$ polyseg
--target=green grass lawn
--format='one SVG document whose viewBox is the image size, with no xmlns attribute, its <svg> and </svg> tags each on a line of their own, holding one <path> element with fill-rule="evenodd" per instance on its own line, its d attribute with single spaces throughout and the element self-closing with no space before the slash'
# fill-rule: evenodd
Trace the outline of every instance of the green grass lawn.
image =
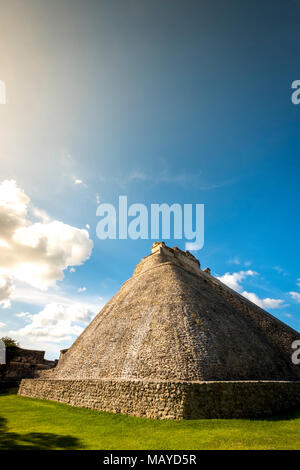
<svg viewBox="0 0 300 470">
<path fill-rule="evenodd" d="M 300 412 L 285 418 L 273 420 L 200 420 L 178 421 L 160 421 L 101 412 L 73 407 L 48 401 L 27 398 L 18 396 L 14 393 L 0 394 L 0 449 L 104 449 L 108 450 L 153 449 L 167 450 L 204 449 L 300 449 Z"/>
</svg>

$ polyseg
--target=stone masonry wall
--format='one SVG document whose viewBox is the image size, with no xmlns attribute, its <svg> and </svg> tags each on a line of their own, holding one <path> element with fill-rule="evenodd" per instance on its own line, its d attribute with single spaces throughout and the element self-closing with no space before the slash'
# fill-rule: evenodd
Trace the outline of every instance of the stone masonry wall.
<svg viewBox="0 0 300 470">
<path fill-rule="evenodd" d="M 46 399 L 69 404 L 75 406 L 83 407 L 105 411 L 147 417 L 151 418 L 170 419 L 178 419 L 183 418 L 183 412 L 185 396 L 185 391 L 184 386 L 169 382 L 160 383 L 141 381 L 88 380 L 47 380 L 40 379 L 30 380 L 24 379 L 21 383 L 19 390 L 20 395 L 36 398 Z"/>
<path fill-rule="evenodd" d="M 275 415 L 299 407 L 300 403 L 300 382 L 251 381 L 221 382 L 162 382 L 107 380 L 47 380 L 37 379 L 33 380 L 23 379 L 18 393 L 23 396 L 52 400 L 76 406 L 105 411 L 158 419 L 182 419 L 259 417 Z"/>
<path fill-rule="evenodd" d="M 12 348 L 7 348 L 6 355 L 6 364 L 0 364 L 0 382 L 19 382 L 23 378 L 35 378 L 41 370 L 47 370 L 56 367 L 56 361 L 51 361 L 44 359 L 45 351 L 28 350 L 17 347 Z"/>
</svg>

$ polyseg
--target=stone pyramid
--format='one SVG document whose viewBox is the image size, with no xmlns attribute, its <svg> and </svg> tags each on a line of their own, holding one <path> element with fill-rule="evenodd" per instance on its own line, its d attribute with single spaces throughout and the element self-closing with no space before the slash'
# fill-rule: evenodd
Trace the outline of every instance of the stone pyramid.
<svg viewBox="0 0 300 470">
<path fill-rule="evenodd" d="M 48 399 L 109 411 L 159 418 L 235 417 L 271 414 L 300 405 L 300 368 L 292 363 L 292 342 L 300 337 L 297 332 L 226 286 L 211 275 L 209 269 L 201 270 L 199 261 L 192 255 L 177 248 L 169 248 L 163 243 L 154 243 L 151 254 L 138 264 L 132 277 L 124 283 L 116 295 L 111 299 L 69 349 L 62 354 L 57 367 L 34 380 L 23 380 L 19 394 Z"/>
</svg>

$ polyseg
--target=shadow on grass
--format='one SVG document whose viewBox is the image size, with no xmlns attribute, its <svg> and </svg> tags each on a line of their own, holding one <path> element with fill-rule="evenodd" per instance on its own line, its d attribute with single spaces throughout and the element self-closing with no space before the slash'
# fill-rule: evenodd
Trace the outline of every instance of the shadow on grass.
<svg viewBox="0 0 300 470">
<path fill-rule="evenodd" d="M 34 433 L 20 434 L 7 431 L 6 420 L 0 416 L 0 450 L 49 450 L 53 449 L 74 450 L 83 447 L 81 443 L 77 438 L 70 436 L 63 436 L 51 433 Z"/>
</svg>

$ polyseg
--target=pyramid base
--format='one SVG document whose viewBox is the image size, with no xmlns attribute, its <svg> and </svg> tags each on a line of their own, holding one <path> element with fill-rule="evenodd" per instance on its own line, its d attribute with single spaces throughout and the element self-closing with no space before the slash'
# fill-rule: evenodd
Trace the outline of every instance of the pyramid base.
<svg viewBox="0 0 300 470">
<path fill-rule="evenodd" d="M 158 419 L 189 419 L 212 418 L 256 418 L 274 415 L 300 407 L 300 382 L 278 381 L 177 382 L 126 380 L 66 380 L 44 379 L 23 379 L 19 389 L 19 395 L 65 403 L 73 406 L 82 407 L 104 411 Z"/>
</svg>

